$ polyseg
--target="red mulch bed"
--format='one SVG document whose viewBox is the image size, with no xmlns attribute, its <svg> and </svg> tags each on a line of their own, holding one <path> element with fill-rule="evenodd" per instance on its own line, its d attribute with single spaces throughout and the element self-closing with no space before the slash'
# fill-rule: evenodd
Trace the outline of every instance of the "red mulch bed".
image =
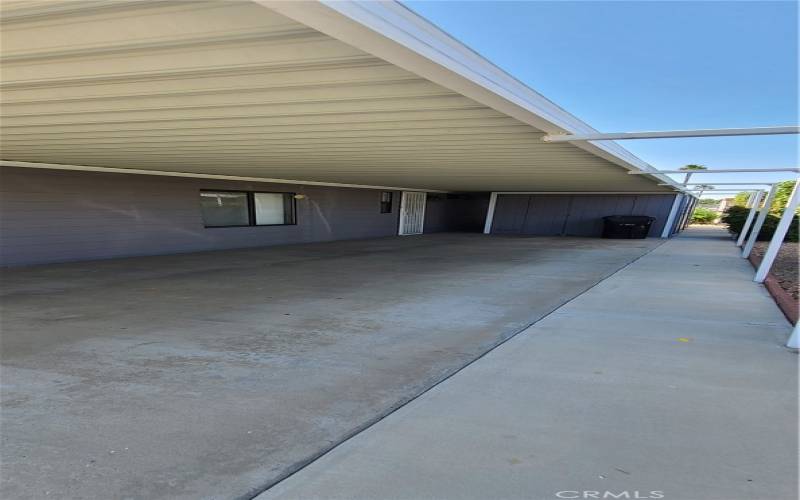
<svg viewBox="0 0 800 500">
<path fill-rule="evenodd" d="M 800 250 L 800 244 L 796 243 L 787 242 L 782 245 L 777 257 L 772 267 L 771 272 L 783 289 L 787 291 L 795 300 L 800 299 L 800 292 L 798 284 L 798 253 Z M 756 242 L 752 253 L 760 260 L 767 248 L 768 242 Z"/>
<path fill-rule="evenodd" d="M 786 242 L 781 247 L 765 284 L 789 320 L 796 323 L 800 314 L 798 302 L 800 298 L 798 255 L 800 244 L 796 243 Z M 769 242 L 757 242 L 751 255 L 751 261 L 756 266 L 760 262 Z"/>
</svg>

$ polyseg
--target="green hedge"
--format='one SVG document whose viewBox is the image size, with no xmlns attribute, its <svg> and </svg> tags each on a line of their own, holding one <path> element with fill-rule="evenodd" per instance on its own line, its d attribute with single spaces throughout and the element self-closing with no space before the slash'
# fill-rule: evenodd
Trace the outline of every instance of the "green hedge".
<svg viewBox="0 0 800 500">
<path fill-rule="evenodd" d="M 718 215 L 716 211 L 707 208 L 701 207 L 697 207 L 694 211 L 691 218 L 691 223 L 696 224 L 712 224 Z"/>
<path fill-rule="evenodd" d="M 721 219 L 722 222 L 727 225 L 730 232 L 738 235 L 742 229 L 750 209 L 740 206 L 732 206 L 726 209 Z M 771 239 L 774 233 L 776 227 L 780 219 L 777 215 L 768 214 L 756 240 L 762 241 Z M 798 242 L 798 217 L 796 214 L 784 240 L 784 241 Z"/>
</svg>

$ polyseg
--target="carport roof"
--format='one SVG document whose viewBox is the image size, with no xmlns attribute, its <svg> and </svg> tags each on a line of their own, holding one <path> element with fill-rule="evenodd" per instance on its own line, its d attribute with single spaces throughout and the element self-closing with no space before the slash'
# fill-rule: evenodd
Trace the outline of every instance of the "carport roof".
<svg viewBox="0 0 800 500">
<path fill-rule="evenodd" d="M 451 191 L 513 191 L 670 192 L 680 188 L 664 175 L 627 175 L 628 170 L 652 171 L 651 167 L 612 141 L 552 144 L 541 142 L 544 133 L 589 133 L 595 130 L 538 94 L 397 2 L 332 2 L 214 1 L 180 2 L 9 0 L 2 2 L 2 146 L 4 165 L 108 168 L 126 171 L 175 173 Z"/>
</svg>

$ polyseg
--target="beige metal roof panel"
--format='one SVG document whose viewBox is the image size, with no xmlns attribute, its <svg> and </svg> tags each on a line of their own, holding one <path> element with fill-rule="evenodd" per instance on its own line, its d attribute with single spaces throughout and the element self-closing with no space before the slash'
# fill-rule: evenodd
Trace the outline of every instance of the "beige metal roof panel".
<svg viewBox="0 0 800 500">
<path fill-rule="evenodd" d="M 2 2 L 2 108 L 0 115 L 2 158 L 8 161 L 100 167 L 442 190 L 605 191 L 670 191 L 649 177 L 626 175 L 626 162 L 604 151 L 567 144 L 543 144 L 542 129 L 509 114 L 503 106 L 491 107 L 446 84 L 438 83 L 254 2 L 141 2 L 80 0 L 71 2 Z"/>
</svg>

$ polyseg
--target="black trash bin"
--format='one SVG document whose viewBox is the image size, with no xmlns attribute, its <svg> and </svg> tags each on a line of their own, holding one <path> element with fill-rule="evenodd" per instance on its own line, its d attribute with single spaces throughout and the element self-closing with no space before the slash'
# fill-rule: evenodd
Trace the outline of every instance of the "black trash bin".
<svg viewBox="0 0 800 500">
<path fill-rule="evenodd" d="M 652 224 L 655 219 L 654 217 L 633 215 L 617 215 L 603 217 L 604 223 L 603 238 L 620 239 L 641 239 L 646 238 Z"/>
</svg>

